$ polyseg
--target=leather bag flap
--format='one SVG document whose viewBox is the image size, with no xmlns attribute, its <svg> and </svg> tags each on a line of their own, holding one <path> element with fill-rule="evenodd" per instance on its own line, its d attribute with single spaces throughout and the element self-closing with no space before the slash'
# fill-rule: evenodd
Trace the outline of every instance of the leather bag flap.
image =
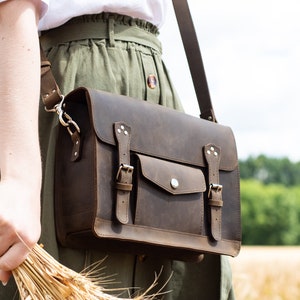
<svg viewBox="0 0 300 300">
<path fill-rule="evenodd" d="M 141 171 L 142 175 L 154 184 L 157 185 L 166 191 L 174 195 L 195 193 L 202 192 L 206 191 L 205 179 L 203 174 L 201 170 L 176 163 L 174 163 L 142 155 L 137 155 L 140 162 Z"/>
<path fill-rule="evenodd" d="M 208 144 L 214 144 L 221 148 L 222 154 L 220 165 L 220 170 L 231 171 L 237 168 L 238 162 L 236 146 L 234 137 L 231 128 L 212 122 L 185 114 L 163 106 L 135 99 L 128 97 L 85 88 L 80 88 L 67 95 L 65 99 L 67 112 L 68 102 L 80 101 L 78 102 L 86 101 L 88 105 L 91 121 L 98 138 L 102 141 L 112 145 L 116 145 L 113 128 L 114 122 L 122 122 L 131 128 L 131 136 L 130 149 L 134 152 L 158 158 L 160 158 L 193 166 L 206 167 L 207 165 L 203 153 L 203 147 Z"/>
</svg>

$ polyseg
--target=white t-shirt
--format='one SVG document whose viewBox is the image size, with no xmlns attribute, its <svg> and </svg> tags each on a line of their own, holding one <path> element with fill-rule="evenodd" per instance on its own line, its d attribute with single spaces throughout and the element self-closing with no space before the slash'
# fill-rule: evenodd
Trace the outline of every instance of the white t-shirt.
<svg viewBox="0 0 300 300">
<path fill-rule="evenodd" d="M 41 0 L 42 6 L 41 18 L 39 24 L 39 30 L 47 30 L 62 25 L 70 19 L 80 15 L 91 14 L 95 14 L 103 12 L 108 12 L 117 13 L 130 16 L 130 17 L 143 19 L 159 27 L 161 27 L 165 19 L 168 4 L 169 0 Z M 0 0 L 1 3 L 8 0 Z"/>
</svg>

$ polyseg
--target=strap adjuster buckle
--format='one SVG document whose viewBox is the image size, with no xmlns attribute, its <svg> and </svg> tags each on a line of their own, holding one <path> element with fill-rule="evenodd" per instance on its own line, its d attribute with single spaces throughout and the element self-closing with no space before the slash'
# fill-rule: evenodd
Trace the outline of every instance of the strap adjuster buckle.
<svg viewBox="0 0 300 300">
<path fill-rule="evenodd" d="M 132 173 L 134 169 L 134 167 L 130 165 L 126 164 L 121 164 L 119 167 L 116 177 L 117 182 L 118 180 L 121 172 L 124 171 L 127 173 Z"/>
<path fill-rule="evenodd" d="M 212 189 L 213 190 L 218 193 L 222 193 L 223 185 L 214 183 L 212 183 L 209 185 L 208 198 L 211 198 Z"/>
</svg>

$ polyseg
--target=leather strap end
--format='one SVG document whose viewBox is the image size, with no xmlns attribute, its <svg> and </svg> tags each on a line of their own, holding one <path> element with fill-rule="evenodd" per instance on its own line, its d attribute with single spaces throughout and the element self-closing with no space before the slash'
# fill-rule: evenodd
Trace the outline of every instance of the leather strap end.
<svg viewBox="0 0 300 300">
<path fill-rule="evenodd" d="M 201 119 L 202 118 L 203 119 L 217 123 L 216 117 L 213 109 L 208 110 L 204 111 L 200 114 Z"/>
</svg>

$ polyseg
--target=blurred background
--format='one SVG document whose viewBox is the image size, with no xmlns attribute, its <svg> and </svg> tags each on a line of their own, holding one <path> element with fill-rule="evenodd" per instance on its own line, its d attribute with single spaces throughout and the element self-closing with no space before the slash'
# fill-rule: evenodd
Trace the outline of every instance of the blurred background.
<svg viewBox="0 0 300 300">
<path fill-rule="evenodd" d="M 300 1 L 294 0 L 188 0 L 201 49 L 211 96 L 219 123 L 230 125 L 236 134 L 240 158 L 246 158 L 250 155 L 264 154 L 277 157 L 286 156 L 295 161 L 300 160 L 300 153 L 299 149 L 300 141 L 298 116 L 300 109 L 300 45 L 299 41 L 300 29 Z M 187 112 L 198 116 L 198 109 L 175 18 L 172 9 L 169 14 L 164 26 L 161 31 L 161 39 L 164 49 L 164 59 L 179 94 Z"/>
</svg>

